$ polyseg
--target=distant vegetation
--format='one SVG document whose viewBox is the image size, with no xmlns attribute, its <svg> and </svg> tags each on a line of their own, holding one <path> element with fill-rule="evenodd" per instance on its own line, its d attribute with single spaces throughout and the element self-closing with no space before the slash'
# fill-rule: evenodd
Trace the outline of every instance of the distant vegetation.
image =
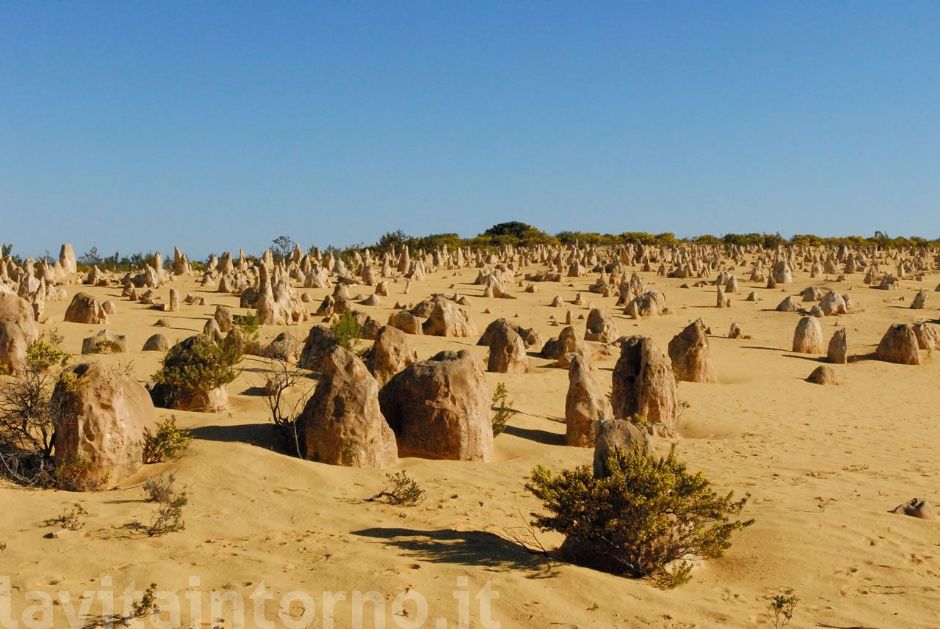
<svg viewBox="0 0 940 629">
<path fill-rule="evenodd" d="M 473 238 L 463 238 L 454 233 L 411 236 L 401 230 L 385 233 L 374 245 L 350 247 L 347 251 L 361 250 L 367 248 L 380 251 L 398 250 L 407 245 L 411 250 L 436 248 L 445 245 L 451 248 L 459 247 L 530 246 L 541 244 L 584 245 L 603 245 L 612 246 L 630 244 L 666 246 L 685 244 L 758 247 L 769 249 L 790 245 L 808 246 L 836 246 L 845 244 L 854 247 L 876 246 L 882 248 L 916 247 L 921 246 L 940 246 L 940 238 L 930 240 L 919 237 L 891 237 L 880 231 L 869 237 L 856 236 L 822 237 L 810 234 L 797 234 L 788 239 L 777 233 L 730 233 L 719 236 L 707 234 L 690 237 L 677 237 L 674 233 L 666 232 L 654 234 L 645 232 L 602 233 L 594 232 L 563 231 L 552 235 L 526 223 L 512 221 L 495 225 Z"/>
<path fill-rule="evenodd" d="M 95 266 L 104 269 L 115 271 L 130 271 L 136 269 L 141 269 L 146 265 L 153 265 L 157 252 L 135 253 L 128 255 L 121 255 L 119 251 L 109 256 L 98 253 L 98 247 L 94 246 L 76 258 L 80 270 L 88 270 Z M 164 256 L 163 263 L 164 268 L 168 268 L 172 260 L 171 256 Z"/>
<path fill-rule="evenodd" d="M 665 246 L 688 244 L 729 247 L 734 246 L 757 247 L 768 249 L 791 245 L 804 246 L 825 246 L 878 247 L 882 249 L 921 247 L 940 247 L 940 238 L 930 239 L 916 236 L 904 237 L 892 237 L 879 230 L 869 237 L 857 236 L 823 237 L 810 234 L 796 234 L 787 239 L 779 233 L 729 233 L 722 235 L 705 234 L 688 237 L 679 237 L 670 232 L 657 233 L 639 232 L 604 233 L 594 232 L 562 231 L 552 235 L 534 226 L 518 221 L 510 221 L 494 225 L 476 236 L 465 238 L 456 233 L 443 233 L 418 236 L 408 234 L 401 229 L 385 233 L 373 244 L 360 243 L 343 248 L 330 245 L 319 250 L 323 253 L 331 253 L 347 261 L 353 254 L 369 249 L 375 252 L 399 251 L 406 246 L 412 251 L 423 250 L 427 251 L 439 248 L 525 246 L 544 244 L 612 246 L 630 244 Z M 96 265 L 102 270 L 130 272 L 154 263 L 156 252 L 102 255 L 94 245 L 77 258 L 79 270 L 86 271 Z M 286 260 L 292 253 L 296 242 L 286 235 L 280 235 L 272 240 L 270 248 L 275 260 Z M 13 254 L 13 244 L 1 244 L 0 257 L 10 256 L 18 265 L 24 258 Z M 198 271 L 204 270 L 204 261 L 190 260 L 192 268 Z M 163 268 L 170 269 L 172 264 L 172 255 L 163 255 Z M 47 250 L 40 258 L 53 263 L 53 257 Z M 257 256 L 247 256 L 250 261 L 257 261 Z M 310 253 L 318 248 L 310 247 Z"/>
</svg>

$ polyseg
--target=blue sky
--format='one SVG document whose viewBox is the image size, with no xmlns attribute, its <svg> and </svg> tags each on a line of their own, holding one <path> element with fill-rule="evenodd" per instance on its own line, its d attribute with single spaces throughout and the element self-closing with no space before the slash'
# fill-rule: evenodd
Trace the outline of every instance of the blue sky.
<svg viewBox="0 0 940 629">
<path fill-rule="evenodd" d="M 20 253 L 35 254 L 71 239 L 79 253 L 95 244 L 102 252 L 168 249 L 177 243 L 194 255 L 231 248 L 261 249 L 281 233 L 307 245 L 370 243 L 385 231 L 478 233 L 495 222 L 520 219 L 551 231 L 671 231 L 682 234 L 766 231 L 940 236 L 940 3 L 934 2 L 431 2 L 69 2 L 0 0 L 0 241 L 13 242 Z"/>
</svg>

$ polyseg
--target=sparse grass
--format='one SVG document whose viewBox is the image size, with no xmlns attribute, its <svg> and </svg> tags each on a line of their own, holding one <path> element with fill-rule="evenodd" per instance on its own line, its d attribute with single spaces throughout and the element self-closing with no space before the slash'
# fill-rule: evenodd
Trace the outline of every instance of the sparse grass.
<svg viewBox="0 0 940 629">
<path fill-rule="evenodd" d="M 416 504 L 423 500 L 425 493 L 420 487 L 416 481 L 408 476 L 406 472 L 402 471 L 395 474 L 391 474 L 387 475 L 388 485 L 381 491 L 369 499 L 370 502 L 376 502 L 381 501 L 391 505 L 402 506 L 411 506 Z"/>
<path fill-rule="evenodd" d="M 135 369 L 133 360 L 129 359 L 120 362 L 113 367 L 113 371 L 118 374 L 127 377 L 133 377 Z"/>
<path fill-rule="evenodd" d="M 513 402 L 508 399 L 508 389 L 504 383 L 498 383 L 491 399 L 491 408 L 494 412 L 492 420 L 492 427 L 494 436 L 501 434 L 505 429 L 509 421 L 517 412 L 512 407 Z"/>
<path fill-rule="evenodd" d="M 689 402 L 684 400 L 679 400 L 677 406 L 677 420 L 682 418 L 684 412 L 690 408 L 691 406 Z"/>
<path fill-rule="evenodd" d="M 74 503 L 73 507 L 68 511 L 64 512 L 58 516 L 49 519 L 44 522 L 45 526 L 58 526 L 64 529 L 74 531 L 79 530 L 85 526 L 88 513 L 86 509 L 78 503 Z"/>
<path fill-rule="evenodd" d="M 548 514 L 535 514 L 534 524 L 542 530 L 559 532 L 567 536 L 561 550 L 574 563 L 634 578 L 652 577 L 661 587 L 674 587 L 688 581 L 691 569 L 689 557 L 717 558 L 729 547 L 731 535 L 754 522 L 733 519 L 745 506 L 748 497 L 735 501 L 732 493 L 722 496 L 715 492 L 702 473 L 691 474 L 676 457 L 674 449 L 665 457 L 657 457 L 642 445 L 626 451 L 614 449 L 609 456 L 607 476 L 596 478 L 590 466 L 583 466 L 554 475 L 542 466 L 534 468 L 531 481 L 525 487 L 541 500 Z"/>
<path fill-rule="evenodd" d="M 190 446 L 192 439 L 190 430 L 181 429 L 176 426 L 175 415 L 168 419 L 157 423 L 156 432 L 152 433 L 148 427 L 144 431 L 144 463 L 151 464 L 177 458 Z"/>
</svg>

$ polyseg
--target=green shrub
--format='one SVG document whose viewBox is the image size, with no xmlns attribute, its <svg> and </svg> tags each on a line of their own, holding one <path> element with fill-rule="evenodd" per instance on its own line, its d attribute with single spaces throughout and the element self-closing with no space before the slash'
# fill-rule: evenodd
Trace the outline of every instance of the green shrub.
<svg viewBox="0 0 940 629">
<path fill-rule="evenodd" d="M 260 328 L 260 319 L 257 313 L 248 313 L 250 314 L 240 315 L 236 314 L 232 317 L 234 325 L 242 331 L 247 336 L 257 335 Z"/>
<path fill-rule="evenodd" d="M 27 369 L 31 371 L 44 371 L 55 366 L 64 367 L 69 355 L 60 347 L 64 337 L 54 329 L 45 333 L 27 346 L 26 355 L 26 361 Z"/>
<path fill-rule="evenodd" d="M 172 408 L 177 400 L 187 400 L 206 395 L 212 390 L 230 383 L 236 378 L 238 373 L 235 367 L 241 357 L 237 347 L 227 344 L 220 344 L 202 335 L 197 335 L 171 347 L 164 357 L 161 369 L 153 376 L 160 403 Z"/>
<path fill-rule="evenodd" d="M 144 463 L 151 464 L 177 458 L 190 446 L 192 439 L 190 430 L 177 428 L 175 416 L 156 424 L 156 432 L 152 433 L 149 428 L 145 428 L 144 435 Z"/>
<path fill-rule="evenodd" d="M 360 338 L 361 332 L 361 327 L 355 316 L 349 312 L 344 312 L 339 317 L 331 326 L 331 331 L 335 343 L 347 349 L 351 349 L 353 340 Z"/>
<path fill-rule="evenodd" d="M 534 525 L 545 531 L 557 531 L 567 536 L 561 549 L 567 559 L 578 564 L 634 578 L 654 577 L 659 585 L 671 587 L 689 580 L 689 557 L 717 558 L 729 547 L 732 533 L 752 524 L 753 520 L 743 521 L 733 519 L 745 506 L 748 497 L 735 501 L 732 493 L 719 496 L 702 473 L 688 473 L 685 465 L 676 458 L 674 448 L 667 456 L 658 458 L 641 445 L 628 451 L 612 450 L 608 462 L 608 475 L 597 479 L 589 466 L 583 466 L 554 475 L 542 466 L 536 467 L 526 488 L 542 501 L 549 514 L 535 514 Z"/>
</svg>

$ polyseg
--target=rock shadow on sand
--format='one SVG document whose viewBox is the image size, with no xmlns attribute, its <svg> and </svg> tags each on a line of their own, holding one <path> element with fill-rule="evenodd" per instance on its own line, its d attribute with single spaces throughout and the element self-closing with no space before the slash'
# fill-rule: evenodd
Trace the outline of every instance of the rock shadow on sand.
<svg viewBox="0 0 940 629">
<path fill-rule="evenodd" d="M 277 449 L 280 443 L 276 429 L 273 424 L 237 424 L 235 425 L 211 425 L 198 427 L 191 429 L 192 437 L 200 440 L 221 442 L 228 443 L 239 442 L 257 446 L 267 449 Z"/>
<path fill-rule="evenodd" d="M 374 527 L 351 532 L 355 535 L 380 540 L 404 551 L 412 558 L 435 563 L 442 563 L 524 571 L 540 576 L 550 569 L 552 563 L 547 555 L 533 552 L 520 544 L 493 533 L 480 531 L 459 531 L 451 529 L 426 530 Z"/>
<path fill-rule="evenodd" d="M 517 426 L 508 425 L 504 429 L 504 433 L 518 437 L 531 440 L 546 445 L 556 445 L 561 446 L 565 445 L 565 435 L 544 430 L 524 428 Z"/>
</svg>

